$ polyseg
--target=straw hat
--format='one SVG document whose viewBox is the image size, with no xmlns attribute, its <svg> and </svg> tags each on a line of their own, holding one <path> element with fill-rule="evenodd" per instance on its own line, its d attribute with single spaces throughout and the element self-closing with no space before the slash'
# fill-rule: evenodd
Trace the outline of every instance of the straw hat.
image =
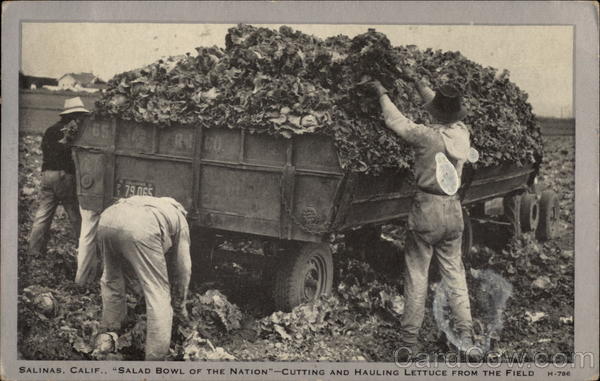
<svg viewBox="0 0 600 381">
<path fill-rule="evenodd" d="M 64 110 L 58 115 L 64 115 L 74 113 L 90 113 L 90 111 L 85 108 L 83 103 L 80 97 L 76 97 L 74 98 L 70 98 L 65 100 L 64 105 Z"/>
</svg>

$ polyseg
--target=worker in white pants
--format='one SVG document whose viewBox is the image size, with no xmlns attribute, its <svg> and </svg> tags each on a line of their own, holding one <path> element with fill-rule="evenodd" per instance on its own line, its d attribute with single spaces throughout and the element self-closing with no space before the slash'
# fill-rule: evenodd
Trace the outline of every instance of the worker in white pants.
<svg viewBox="0 0 600 381">
<path fill-rule="evenodd" d="M 185 304 L 191 273 L 191 269 L 189 228 L 185 217 L 186 211 L 175 199 L 144 196 L 135 196 L 130 198 L 120 200 L 102 213 L 99 221 L 97 234 L 98 244 L 104 260 L 104 271 L 101 282 L 103 305 L 102 323 L 107 329 L 119 330 L 125 321 L 127 314 L 127 307 L 125 291 L 124 265 L 130 264 L 141 284 L 145 295 L 147 314 L 147 326 L 145 350 L 145 360 L 164 360 L 169 350 L 174 309 L 179 319 L 187 319 Z"/>
<path fill-rule="evenodd" d="M 100 259 L 98 253 L 96 241 L 96 236 L 100 217 L 100 213 L 92 210 L 84 209 L 80 207 L 81 223 L 81 230 L 79 240 L 77 260 L 77 270 L 75 283 L 82 286 L 90 283 L 96 279 L 100 263 Z"/>
<path fill-rule="evenodd" d="M 75 283 L 79 286 L 86 286 L 92 284 L 97 278 L 101 269 L 102 262 L 99 253 L 97 241 L 97 233 L 100 216 L 100 212 L 92 210 L 84 209 L 80 207 L 81 221 L 81 229 L 77 257 L 77 270 L 75 279 Z M 136 277 L 132 269 L 125 267 L 124 272 L 126 287 L 130 289 L 137 297 L 143 297 L 143 291 L 139 283 L 135 279 Z"/>
</svg>

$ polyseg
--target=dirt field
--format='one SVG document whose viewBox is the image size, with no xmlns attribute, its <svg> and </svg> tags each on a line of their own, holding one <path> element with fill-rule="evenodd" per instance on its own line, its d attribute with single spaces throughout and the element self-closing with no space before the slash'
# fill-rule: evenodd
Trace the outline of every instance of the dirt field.
<svg viewBox="0 0 600 381">
<path fill-rule="evenodd" d="M 348 257 L 343 243 L 334 242 L 334 256 L 337 270 L 333 296 L 308 306 L 300 307 L 289 313 L 275 312 L 258 276 L 231 263 L 225 264 L 209 278 L 194 277 L 189 308 L 195 324 L 191 327 L 179 328 L 173 337 L 171 359 L 200 359 L 361 361 L 393 361 L 398 341 L 398 312 L 401 306 L 402 283 L 399 279 L 399 268 L 389 268 L 387 272 L 375 272 L 366 264 Z M 550 356 L 560 352 L 569 355 L 573 350 L 574 266 L 573 231 L 574 217 L 574 138 L 570 136 L 545 137 L 545 155 L 540 181 L 559 194 L 561 206 L 560 238 L 543 244 L 537 242 L 529 235 L 501 247 L 485 240 L 485 231 L 480 235 L 471 260 L 466 264 L 475 318 L 479 321 L 475 270 L 492 269 L 507 279 L 515 290 L 503 314 L 504 327 L 493 348 L 505 360 L 521 355 L 530 360 L 537 351 Z M 75 273 L 76 239 L 70 231 L 65 214 L 60 210 L 54 221 L 47 255 L 37 258 L 28 258 L 26 248 L 31 221 L 36 208 L 41 160 L 40 136 L 21 136 L 19 148 L 19 317 L 19 356 L 24 359 L 143 359 L 144 311 L 143 299 L 131 292 L 128 296 L 130 311 L 139 322 L 125 328 L 116 343 L 118 351 L 107 356 L 93 352 L 93 338 L 98 331 L 101 307 L 98 284 L 88 288 L 78 288 L 71 283 Z M 422 332 L 425 351 L 433 356 L 448 350 L 432 317 L 430 296 L 427 306 L 426 321 Z M 45 292 L 50 293 L 59 307 L 49 312 L 41 311 L 34 296 Z M 244 253 L 253 249 L 242 245 L 232 248 Z M 210 348 L 205 339 L 209 339 L 216 349 Z"/>
<path fill-rule="evenodd" d="M 575 135 L 575 119 L 571 118 L 559 118 L 541 117 L 539 119 L 543 133 L 543 134 L 547 136 L 570 135 Z"/>
</svg>

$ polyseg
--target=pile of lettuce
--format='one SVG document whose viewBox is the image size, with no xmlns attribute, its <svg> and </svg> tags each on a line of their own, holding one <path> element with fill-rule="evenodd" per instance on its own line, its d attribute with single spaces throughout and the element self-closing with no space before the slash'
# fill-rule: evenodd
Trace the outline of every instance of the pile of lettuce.
<svg viewBox="0 0 600 381">
<path fill-rule="evenodd" d="M 409 66 L 434 89 L 449 80 L 461 88 L 468 114 L 464 121 L 471 131 L 472 143 L 480 152 L 480 165 L 485 167 L 508 162 L 526 164 L 540 160 L 542 147 L 539 127 L 525 93 L 509 80 L 507 72 L 498 73 L 496 69 L 483 67 L 467 59 L 459 53 L 417 49 L 413 45 L 394 47 L 386 36 L 372 29 L 351 39 L 342 35 L 321 39 L 283 26 L 276 30 L 239 25 L 228 30 L 225 49 L 217 47 L 198 47 L 197 53 L 163 59 L 145 67 L 117 75 L 108 82 L 109 87 L 96 106 L 98 114 L 167 127 L 174 124 L 181 125 L 245 129 L 251 133 L 265 133 L 287 137 L 307 133 L 327 135 L 334 138 L 342 167 L 354 171 L 378 174 L 386 168 L 408 169 L 412 162 L 412 150 L 384 125 L 378 101 L 367 87 L 358 85 L 364 73 L 380 80 L 401 112 L 418 123 L 431 123 L 430 117 L 422 108 L 422 101 L 414 85 L 399 79 L 399 70 Z"/>
</svg>

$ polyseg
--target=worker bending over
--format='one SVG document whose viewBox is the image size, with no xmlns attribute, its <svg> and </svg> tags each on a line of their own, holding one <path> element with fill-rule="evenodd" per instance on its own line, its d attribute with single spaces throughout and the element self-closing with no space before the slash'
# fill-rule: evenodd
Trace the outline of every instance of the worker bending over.
<svg viewBox="0 0 600 381">
<path fill-rule="evenodd" d="M 135 196 L 130 198 L 121 199 L 102 213 L 98 224 L 97 241 L 104 260 L 104 271 L 101 281 L 103 306 L 102 323 L 107 329 L 119 330 L 125 321 L 127 310 L 123 266 L 129 264 L 141 283 L 145 297 L 147 313 L 147 327 L 145 349 L 145 360 L 164 360 L 169 350 L 174 309 L 176 318 L 187 320 L 185 304 L 191 273 L 190 244 L 189 229 L 184 208 L 174 199 L 166 197 Z"/>
</svg>

